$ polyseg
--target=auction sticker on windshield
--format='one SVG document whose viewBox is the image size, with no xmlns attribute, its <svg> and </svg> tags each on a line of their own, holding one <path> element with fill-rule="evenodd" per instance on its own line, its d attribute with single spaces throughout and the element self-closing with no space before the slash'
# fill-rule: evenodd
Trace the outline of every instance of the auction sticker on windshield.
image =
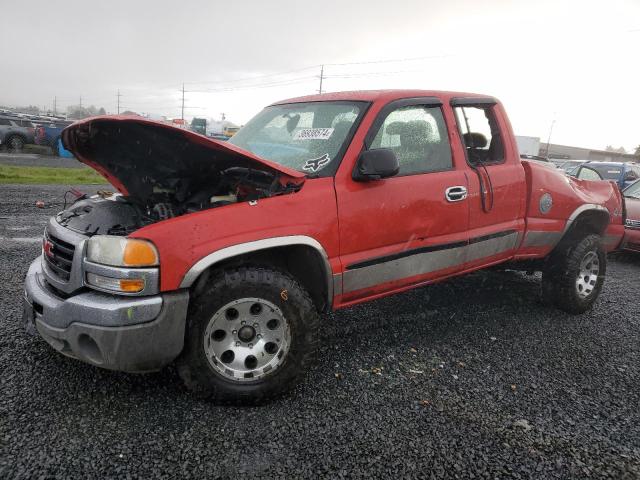
<svg viewBox="0 0 640 480">
<path fill-rule="evenodd" d="M 306 129 L 301 129 L 296 132 L 293 137 L 294 140 L 326 140 L 330 138 L 333 133 L 334 128 L 304 128 Z"/>
</svg>

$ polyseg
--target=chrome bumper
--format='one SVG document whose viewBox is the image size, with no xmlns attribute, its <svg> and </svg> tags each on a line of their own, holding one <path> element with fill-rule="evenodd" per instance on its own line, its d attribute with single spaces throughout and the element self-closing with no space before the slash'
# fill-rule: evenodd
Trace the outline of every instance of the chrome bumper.
<svg viewBox="0 0 640 480">
<path fill-rule="evenodd" d="M 183 347 L 186 317 L 189 296 L 187 290 L 183 290 L 145 297 L 126 297 L 87 290 L 64 299 L 48 285 L 42 271 L 41 258 L 37 258 L 31 265 L 26 278 L 23 317 L 27 331 L 37 332 L 55 349 L 63 354 L 103 368 L 132 372 L 140 372 L 157 370 L 168 364 L 178 356 Z"/>
</svg>

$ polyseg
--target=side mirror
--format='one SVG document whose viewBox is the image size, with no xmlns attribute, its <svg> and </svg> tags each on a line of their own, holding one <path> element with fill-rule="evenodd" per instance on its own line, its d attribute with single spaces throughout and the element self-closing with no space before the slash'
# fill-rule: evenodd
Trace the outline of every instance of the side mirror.
<svg viewBox="0 0 640 480">
<path fill-rule="evenodd" d="M 638 179 L 638 177 L 634 171 L 632 170 L 630 170 L 625 173 L 624 180 L 626 182 L 630 182 L 634 181 Z"/>
<path fill-rule="evenodd" d="M 581 166 L 578 171 L 576 177 L 582 180 L 603 180 L 603 178 L 599 172 L 592 168 L 584 166 Z"/>
<path fill-rule="evenodd" d="M 400 169 L 397 157 L 391 149 L 385 148 L 380 148 L 363 151 L 358 158 L 352 177 L 355 181 L 365 181 L 378 180 L 396 175 Z"/>
</svg>

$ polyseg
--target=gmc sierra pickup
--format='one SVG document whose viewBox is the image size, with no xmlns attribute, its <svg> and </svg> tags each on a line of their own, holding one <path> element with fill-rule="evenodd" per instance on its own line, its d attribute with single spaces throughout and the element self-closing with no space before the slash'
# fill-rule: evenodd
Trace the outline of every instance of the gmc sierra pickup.
<svg viewBox="0 0 640 480">
<path fill-rule="evenodd" d="M 489 96 L 451 92 L 398 90 L 335 93 L 291 99 L 266 107 L 226 143 L 138 117 L 95 117 L 78 122 L 63 130 L 63 144 L 80 160 L 104 175 L 118 191 L 82 198 L 49 220 L 44 234 L 42 255 L 33 262 L 26 277 L 24 318 L 28 331 L 37 332 L 59 353 L 105 368 L 135 372 L 157 370 L 175 361 L 187 388 L 222 402 L 255 402 L 273 397 L 298 382 L 316 354 L 322 322 L 320 314 L 499 264 L 516 269 L 542 272 L 541 297 L 546 302 L 575 315 L 588 310 L 599 295 L 605 277 L 607 252 L 618 247 L 624 234 L 625 202 L 615 184 L 574 179 L 541 163 L 521 160 L 511 126 L 500 102 Z"/>
</svg>

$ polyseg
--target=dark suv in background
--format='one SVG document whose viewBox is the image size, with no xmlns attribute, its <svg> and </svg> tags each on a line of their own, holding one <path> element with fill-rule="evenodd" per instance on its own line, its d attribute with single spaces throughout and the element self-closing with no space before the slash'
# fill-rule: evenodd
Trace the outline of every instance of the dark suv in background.
<svg viewBox="0 0 640 480">
<path fill-rule="evenodd" d="M 21 151 L 25 144 L 33 144 L 35 141 L 35 125 L 29 120 L 18 117 L 8 116 L 2 115 L 4 116 L 0 116 L 0 144 L 6 147 L 8 151 Z"/>
</svg>

